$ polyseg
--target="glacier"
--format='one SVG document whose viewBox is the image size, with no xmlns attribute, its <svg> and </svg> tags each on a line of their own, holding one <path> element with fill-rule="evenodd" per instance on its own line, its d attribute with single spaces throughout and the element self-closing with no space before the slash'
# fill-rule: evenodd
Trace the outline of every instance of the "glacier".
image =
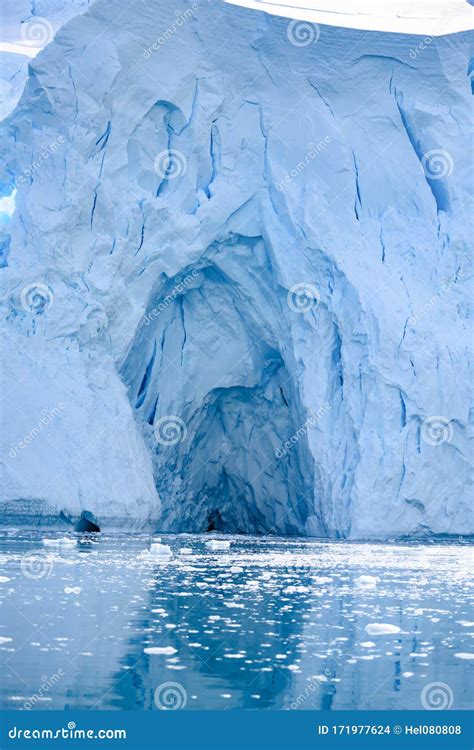
<svg viewBox="0 0 474 750">
<path fill-rule="evenodd" d="M 273 534 L 359 539 L 472 534 L 471 479 L 472 414 L 469 390 L 471 297 L 470 270 L 470 34 L 464 33 L 438 38 L 305 24 L 303 36 L 297 22 L 220 2 L 182 2 L 179 12 L 164 0 L 98 0 L 67 22 L 29 65 L 25 91 L 2 125 L 0 195 L 15 198 L 15 211 L 0 223 L 2 311 L 2 447 L 1 518 L 10 523 L 54 524 L 92 511 L 103 528 L 152 528 L 162 531 Z"/>
</svg>

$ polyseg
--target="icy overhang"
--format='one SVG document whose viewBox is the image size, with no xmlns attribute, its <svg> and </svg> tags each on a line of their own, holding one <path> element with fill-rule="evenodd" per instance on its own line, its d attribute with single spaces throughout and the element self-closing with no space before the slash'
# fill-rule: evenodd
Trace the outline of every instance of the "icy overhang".
<svg viewBox="0 0 474 750">
<path fill-rule="evenodd" d="M 360 29 L 421 35 L 440 36 L 472 29 L 474 15 L 471 3 L 466 0 L 369 0 L 293 0 L 275 0 L 271 3 L 264 0 L 224 0 L 229 3 L 293 19 L 319 24 Z"/>
</svg>

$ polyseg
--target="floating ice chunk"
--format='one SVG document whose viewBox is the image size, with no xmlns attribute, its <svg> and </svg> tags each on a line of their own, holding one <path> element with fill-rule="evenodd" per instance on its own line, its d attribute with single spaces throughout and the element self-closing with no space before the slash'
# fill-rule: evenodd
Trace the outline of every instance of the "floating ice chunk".
<svg viewBox="0 0 474 750">
<path fill-rule="evenodd" d="M 169 560 L 172 556 L 172 552 L 169 546 L 160 544 L 161 543 L 156 543 L 152 543 L 149 550 L 144 550 L 140 555 L 141 557 L 150 558 L 157 560 L 165 561 Z"/>
<path fill-rule="evenodd" d="M 303 586 L 296 586 L 292 585 L 285 588 L 282 592 L 284 594 L 302 593 L 306 593 L 310 591 L 311 590 L 307 587 Z"/>
<path fill-rule="evenodd" d="M 0 576 L 0 583 L 5 583 L 10 581 L 11 579 L 8 577 L 4 576 Z"/>
<path fill-rule="evenodd" d="M 230 653 L 226 653 L 228 654 L 224 654 L 225 659 L 226 658 L 233 659 L 238 659 L 245 658 L 245 654 L 243 653 L 236 653 L 234 654 Z"/>
<path fill-rule="evenodd" d="M 357 586 L 363 587 L 372 588 L 376 587 L 377 583 L 380 579 L 375 576 L 366 575 L 362 575 L 355 579 Z"/>
<path fill-rule="evenodd" d="M 81 593 L 81 587 L 75 586 L 77 587 L 64 587 L 64 593 L 67 594 L 73 594 L 77 595 Z"/>
<path fill-rule="evenodd" d="M 365 626 L 365 630 L 369 635 L 373 635 L 396 634 L 401 632 L 400 627 L 392 624 L 382 623 L 371 623 Z"/>
<path fill-rule="evenodd" d="M 179 554 L 182 555 L 191 555 L 193 554 L 193 550 L 192 549 L 187 547 L 184 547 L 179 550 Z"/>
<path fill-rule="evenodd" d="M 44 538 L 42 541 L 43 545 L 49 547 L 74 547 L 76 544 L 76 540 L 71 538 L 65 537 L 54 539 Z"/>
<path fill-rule="evenodd" d="M 462 620 L 460 621 L 456 621 L 456 623 L 461 625 L 463 627 L 472 627 L 474 626 L 474 622 L 472 621 Z M 0 577 L 0 581 L 2 580 Z"/>
<path fill-rule="evenodd" d="M 474 653 L 463 652 L 459 652 L 454 655 L 454 656 L 461 659 L 466 660 L 470 660 L 474 659 Z"/>
<path fill-rule="evenodd" d="M 407 672 L 403 672 L 402 675 L 403 677 L 408 679 L 409 678 L 413 676 L 414 674 L 413 672 L 405 671 Z"/>
<path fill-rule="evenodd" d="M 239 573 L 243 572 L 243 568 L 239 566 L 231 566 L 230 568 L 230 572 L 233 573 Z"/>
<path fill-rule="evenodd" d="M 161 544 L 158 542 L 153 542 L 150 548 L 150 555 L 160 557 L 164 556 L 165 557 L 171 557 L 173 553 L 171 552 L 171 548 L 166 544 Z"/>
<path fill-rule="evenodd" d="M 0 645 L 3 645 L 1 644 L 12 642 L 12 638 L 8 637 L 0 636 Z"/>
<path fill-rule="evenodd" d="M 211 551 L 226 550 L 230 548 L 232 542 L 225 540 L 210 540 L 205 542 L 205 546 Z"/>
<path fill-rule="evenodd" d="M 164 647 L 150 647 L 144 648 L 144 653 L 152 655 L 172 655 L 177 653 L 177 649 L 170 646 Z"/>
<path fill-rule="evenodd" d="M 370 648 L 375 647 L 376 644 L 374 642 L 370 641 L 365 641 L 367 642 L 361 642 L 360 645 L 363 648 Z"/>
<path fill-rule="evenodd" d="M 317 576 L 312 579 L 314 583 L 320 585 L 320 584 L 329 583 L 333 581 L 333 579 L 329 577 L 325 576 Z"/>
</svg>

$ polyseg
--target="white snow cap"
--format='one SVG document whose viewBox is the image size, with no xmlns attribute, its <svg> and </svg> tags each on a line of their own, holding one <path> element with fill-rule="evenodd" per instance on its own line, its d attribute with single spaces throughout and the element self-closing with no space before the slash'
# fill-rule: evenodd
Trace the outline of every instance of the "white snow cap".
<svg viewBox="0 0 474 750">
<path fill-rule="evenodd" d="M 359 29 L 434 36 L 440 36 L 473 29 L 473 8 L 467 0 L 385 0 L 381 2 L 377 0 L 274 0 L 270 2 L 263 0 L 224 0 L 231 4 L 238 5 L 301 21 L 307 21 L 317 24 L 346 27 Z"/>
</svg>

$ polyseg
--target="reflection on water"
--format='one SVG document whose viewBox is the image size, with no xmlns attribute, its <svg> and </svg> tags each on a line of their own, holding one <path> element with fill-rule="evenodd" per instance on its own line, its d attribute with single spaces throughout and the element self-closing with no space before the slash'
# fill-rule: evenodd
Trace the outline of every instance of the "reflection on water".
<svg viewBox="0 0 474 750">
<path fill-rule="evenodd" d="M 141 553 L 150 546 L 150 536 L 103 533 L 92 538 L 72 536 L 61 542 L 63 534 L 9 529 L 0 534 L 0 611 L 1 707 L 24 709 L 149 709 L 177 705 L 187 708 L 408 709 L 422 708 L 422 691 L 436 682 L 445 683 L 442 701 L 454 708 L 470 708 L 469 679 L 472 672 L 474 621 L 469 605 L 472 584 L 468 577 L 471 548 L 464 545 L 387 545 L 232 537 L 230 550 L 209 551 L 204 544 L 210 536 L 176 535 L 161 538 L 172 550 L 172 557 L 153 558 Z"/>
</svg>

